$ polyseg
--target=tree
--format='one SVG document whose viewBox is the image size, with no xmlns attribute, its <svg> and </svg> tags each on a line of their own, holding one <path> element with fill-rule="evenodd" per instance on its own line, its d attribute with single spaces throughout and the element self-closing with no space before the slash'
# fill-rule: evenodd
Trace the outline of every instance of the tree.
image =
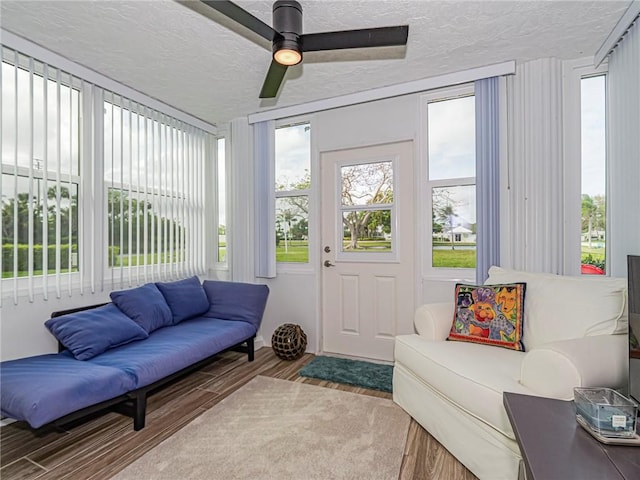
<svg viewBox="0 0 640 480">
<path fill-rule="evenodd" d="M 604 195 L 594 195 L 593 199 L 596 209 L 594 217 L 594 228 L 603 233 L 606 229 L 606 200 Z"/>
<path fill-rule="evenodd" d="M 284 239 L 285 245 L 285 252 L 288 252 L 288 244 L 291 237 L 291 227 L 292 221 L 295 217 L 294 212 L 290 209 L 280 209 L 276 216 L 276 220 L 277 226 L 282 235 Z"/>
<path fill-rule="evenodd" d="M 587 239 L 589 248 L 592 248 L 592 237 L 593 225 L 596 214 L 598 208 L 594 201 L 594 199 L 587 194 L 583 194 L 582 197 L 581 209 L 582 225 L 582 231 L 587 231 Z"/>
<path fill-rule="evenodd" d="M 77 251 L 78 233 L 78 195 L 72 194 L 68 186 L 56 185 L 48 188 L 46 193 L 47 209 L 45 209 L 43 185 L 39 179 L 35 185 L 35 192 L 31 195 L 25 192 L 18 193 L 14 198 L 5 198 L 2 203 L 2 243 L 11 245 L 17 243 L 19 253 L 18 258 L 19 270 L 26 270 L 32 268 L 37 271 L 52 268 L 59 262 L 62 269 L 66 269 L 71 258 L 69 254 Z M 43 264 L 45 258 L 43 248 L 45 241 L 45 232 L 47 239 L 47 265 Z M 3 267 L 5 271 L 10 271 L 13 267 L 6 263 Z M 28 259 L 32 254 L 32 261 L 30 267 Z M 56 248 L 56 243 L 60 243 L 60 249 Z"/>
<path fill-rule="evenodd" d="M 341 171 L 342 179 L 342 206 L 350 206 L 388 204 L 393 202 L 393 172 L 391 162 L 381 162 L 343 167 Z M 345 228 L 349 232 L 350 242 L 347 249 L 358 249 L 358 239 L 367 234 L 367 229 L 372 218 L 376 221 L 375 226 L 382 224 L 387 220 L 376 210 L 362 209 L 364 210 L 352 210 L 342 217 Z M 388 224 L 390 230 L 390 214 Z"/>
<path fill-rule="evenodd" d="M 114 189 L 110 189 L 108 193 L 107 210 L 109 245 L 117 248 L 121 255 L 143 253 L 146 244 L 148 254 L 153 250 L 156 253 L 167 253 L 171 248 L 167 239 L 173 236 L 173 251 L 178 250 L 179 240 L 184 232 L 184 228 L 172 218 L 161 215 L 155 211 L 153 203 L 129 197 L 128 192 Z M 158 246 L 158 238 L 163 238 L 162 244 Z M 129 242 L 129 233 L 131 229 L 131 242 Z"/>
<path fill-rule="evenodd" d="M 455 215 L 455 211 L 453 206 L 449 204 L 439 207 L 438 215 L 438 219 L 445 228 L 448 229 L 451 241 L 451 249 L 454 250 L 454 236 L 453 227 L 454 229 L 453 220 Z"/>
</svg>

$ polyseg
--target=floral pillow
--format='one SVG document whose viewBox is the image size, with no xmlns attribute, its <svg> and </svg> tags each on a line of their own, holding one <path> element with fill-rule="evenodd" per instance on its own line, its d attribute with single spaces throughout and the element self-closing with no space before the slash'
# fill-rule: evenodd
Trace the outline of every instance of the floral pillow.
<svg viewBox="0 0 640 480">
<path fill-rule="evenodd" d="M 453 323 L 448 340 L 464 341 L 497 346 L 520 351 L 526 350 L 522 341 L 524 310 L 525 283 L 504 284 L 476 286 L 474 285 L 456 284 L 455 294 L 456 306 Z"/>
</svg>

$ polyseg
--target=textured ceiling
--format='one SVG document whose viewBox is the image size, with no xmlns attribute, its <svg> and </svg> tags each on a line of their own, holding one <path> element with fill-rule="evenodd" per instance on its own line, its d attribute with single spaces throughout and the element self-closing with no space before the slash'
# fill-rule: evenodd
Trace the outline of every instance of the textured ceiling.
<svg viewBox="0 0 640 480">
<path fill-rule="evenodd" d="M 629 5 L 629 1 L 462 1 L 388 0 L 344 1 L 302 0 L 304 33 L 405 24 L 410 25 L 408 46 L 307 53 L 303 64 L 289 69 L 277 99 L 259 100 L 258 95 L 270 61 L 270 44 L 197 2 L 179 3 L 170 0 L 130 1 L 21 1 L 1 0 L 0 23 L 3 29 L 29 39 L 83 65 L 211 123 L 222 124 L 234 118 L 265 109 L 296 104 L 510 60 L 523 62 L 540 57 L 575 58 L 593 55 Z M 239 5 L 271 25 L 271 1 L 238 1 Z"/>
</svg>

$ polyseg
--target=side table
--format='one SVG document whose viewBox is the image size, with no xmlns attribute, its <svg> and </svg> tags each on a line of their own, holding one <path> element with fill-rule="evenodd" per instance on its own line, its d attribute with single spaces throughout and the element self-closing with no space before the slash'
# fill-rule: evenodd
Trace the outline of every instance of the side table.
<svg viewBox="0 0 640 480">
<path fill-rule="evenodd" d="M 512 393 L 503 393 L 503 402 L 523 458 L 527 480 L 605 480 L 609 479 L 622 480 L 640 479 L 640 447 L 616 446 L 608 446 L 597 441 L 576 422 L 573 402 Z"/>
</svg>

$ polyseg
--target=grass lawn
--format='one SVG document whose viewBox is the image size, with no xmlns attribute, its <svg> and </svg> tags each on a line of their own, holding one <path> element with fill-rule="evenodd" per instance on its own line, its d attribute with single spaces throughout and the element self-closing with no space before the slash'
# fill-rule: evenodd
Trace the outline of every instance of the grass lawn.
<svg viewBox="0 0 640 480">
<path fill-rule="evenodd" d="M 2 278 L 14 278 L 13 269 L 9 271 L 4 271 L 2 274 Z M 29 272 L 25 270 L 26 271 L 18 271 L 18 277 L 27 277 Z M 34 270 L 33 273 L 34 276 L 40 276 L 43 274 L 43 270 Z M 56 275 L 56 269 L 50 269 L 48 272 L 49 275 Z M 65 274 L 69 272 L 69 270 L 65 268 L 61 268 L 60 273 Z M 75 268 L 71 271 L 76 273 L 79 269 Z"/>
<path fill-rule="evenodd" d="M 359 240 L 357 244 L 357 248 L 353 250 L 345 248 L 349 245 L 350 241 L 345 241 L 344 244 L 345 251 L 361 251 L 382 252 L 386 252 L 391 251 L 391 240 Z"/>
<path fill-rule="evenodd" d="M 604 262 L 605 258 L 605 248 L 602 247 L 598 248 L 589 248 L 588 246 L 582 245 L 581 250 L 581 257 L 584 258 L 588 257 L 590 255 L 593 260 L 602 261 Z"/>
<path fill-rule="evenodd" d="M 476 250 L 449 250 L 433 250 L 432 263 L 434 267 L 451 268 L 475 268 L 476 264 Z"/>
<path fill-rule="evenodd" d="M 179 252 L 174 252 L 172 258 L 168 252 L 163 253 L 147 254 L 145 263 L 145 254 L 137 255 L 132 253 L 130 258 L 128 254 L 122 254 L 116 255 L 112 261 L 114 262 L 108 266 L 120 267 L 137 266 L 168 263 L 171 257 L 174 262 L 176 262 L 180 254 Z"/>
<path fill-rule="evenodd" d="M 309 258 L 308 247 L 308 241 L 300 240 L 291 240 L 287 242 L 287 247 L 285 250 L 285 243 L 282 239 L 276 247 L 276 261 L 279 262 L 307 263 Z"/>
</svg>

